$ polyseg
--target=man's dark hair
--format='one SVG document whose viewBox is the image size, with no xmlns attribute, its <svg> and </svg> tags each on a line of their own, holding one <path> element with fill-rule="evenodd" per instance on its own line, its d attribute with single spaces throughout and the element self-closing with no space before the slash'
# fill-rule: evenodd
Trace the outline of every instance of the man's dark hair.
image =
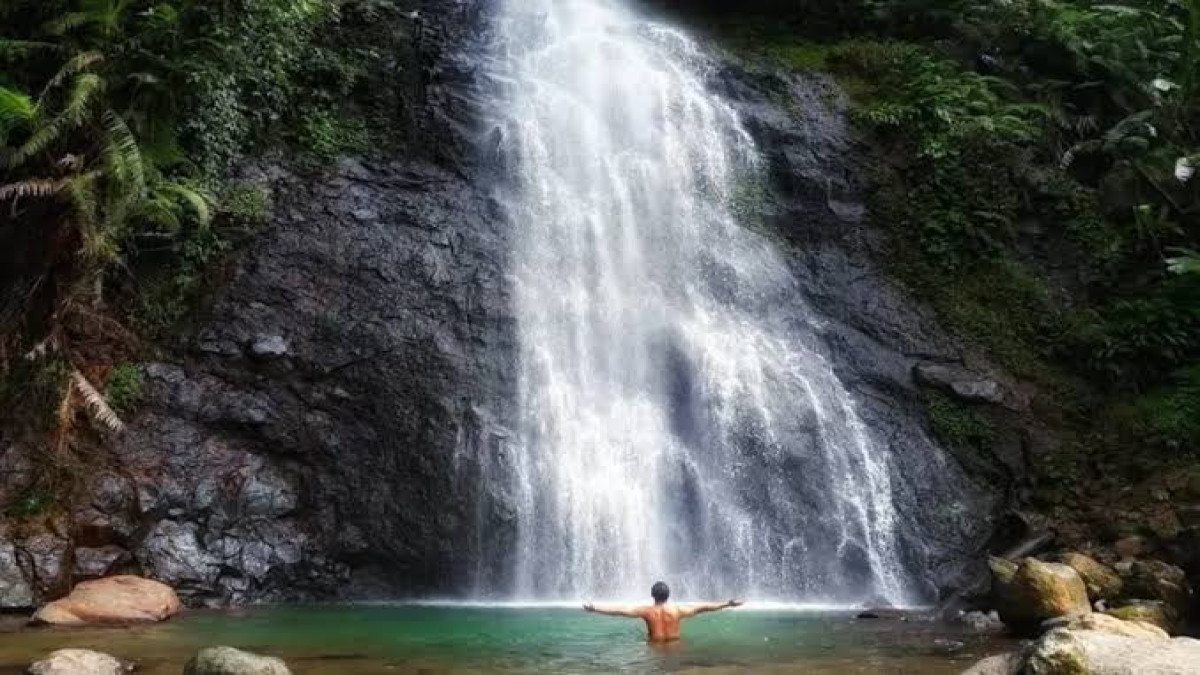
<svg viewBox="0 0 1200 675">
<path fill-rule="evenodd" d="M 670 594 L 670 590 L 666 583 L 659 581 L 654 584 L 651 590 L 651 594 L 656 603 L 661 603 L 666 602 Z"/>
</svg>

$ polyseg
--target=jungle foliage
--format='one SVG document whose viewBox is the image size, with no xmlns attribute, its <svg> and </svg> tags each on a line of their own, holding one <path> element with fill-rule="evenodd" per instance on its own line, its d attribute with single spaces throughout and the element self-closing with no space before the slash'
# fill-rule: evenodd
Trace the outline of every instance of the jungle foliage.
<svg viewBox="0 0 1200 675">
<path fill-rule="evenodd" d="M 391 0 L 8 0 L 0 4 L 0 291 L 0 415 L 8 417 L 30 409 L 28 393 L 52 378 L 54 418 L 46 421 L 66 447 L 76 414 L 86 412 L 98 430 L 120 431 L 122 414 L 135 405 L 141 388 L 140 369 L 128 363 L 142 353 L 146 339 L 164 336 L 187 312 L 213 265 L 237 238 L 266 220 L 270 196 L 262 189 L 230 181 L 231 169 L 244 156 L 286 144 L 320 159 L 367 149 L 367 117 L 388 114 L 387 88 L 371 85 L 395 58 L 389 54 L 403 38 L 400 6 Z"/>
<path fill-rule="evenodd" d="M 835 72 L 851 96 L 853 116 L 882 147 L 876 215 L 894 236 L 894 268 L 913 289 L 930 300 L 948 322 L 1016 373 L 1041 383 L 1066 410 L 1114 446 L 1150 444 L 1168 450 L 1200 451 L 1200 398 L 1195 395 L 1200 356 L 1200 116 L 1200 0 L 875 0 L 780 2 L 760 0 L 763 22 L 725 11 L 717 24 L 738 51 L 799 70 Z M 1101 395 L 1101 401 L 1076 398 L 1078 380 Z"/>
</svg>

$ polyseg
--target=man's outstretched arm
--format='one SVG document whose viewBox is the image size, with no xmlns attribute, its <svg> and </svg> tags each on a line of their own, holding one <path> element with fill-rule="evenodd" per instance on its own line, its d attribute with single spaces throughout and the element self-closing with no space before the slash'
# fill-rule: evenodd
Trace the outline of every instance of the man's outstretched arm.
<svg viewBox="0 0 1200 675">
<path fill-rule="evenodd" d="M 718 611 L 743 605 L 745 603 L 740 600 L 730 600 L 723 603 L 707 603 L 691 605 L 682 609 L 681 614 L 684 618 L 690 618 L 705 613 Z"/>
<path fill-rule="evenodd" d="M 612 616 L 631 618 L 641 618 L 643 614 L 643 608 L 622 606 L 599 607 L 591 603 L 587 603 L 582 606 L 585 611 L 595 613 Z"/>
</svg>

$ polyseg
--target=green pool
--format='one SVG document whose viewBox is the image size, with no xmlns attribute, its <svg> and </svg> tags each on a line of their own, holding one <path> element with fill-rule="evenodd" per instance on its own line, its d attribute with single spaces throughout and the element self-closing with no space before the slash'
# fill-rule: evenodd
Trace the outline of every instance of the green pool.
<svg viewBox="0 0 1200 675">
<path fill-rule="evenodd" d="M 750 608 L 694 619 L 685 626 L 685 642 L 664 649 L 645 645 L 640 622 L 589 615 L 570 607 L 374 605 L 344 606 L 265 607 L 226 611 L 195 611 L 162 625 L 117 629 L 27 629 L 14 619 L 0 632 L 0 674 L 19 673 L 36 657 L 61 647 L 94 648 L 140 662 L 143 673 L 179 675 L 186 660 L 200 647 L 225 644 L 286 658 L 297 675 L 439 673 L 728 673 L 748 671 L 770 673 L 907 673 L 929 675 L 957 673 L 976 658 L 1005 649 L 997 638 L 976 635 L 926 621 L 854 620 L 852 612 Z"/>
</svg>

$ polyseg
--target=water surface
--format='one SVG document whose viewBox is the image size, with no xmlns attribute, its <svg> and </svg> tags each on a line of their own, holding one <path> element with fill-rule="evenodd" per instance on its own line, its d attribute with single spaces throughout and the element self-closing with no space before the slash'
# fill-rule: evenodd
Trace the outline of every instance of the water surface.
<svg viewBox="0 0 1200 675">
<path fill-rule="evenodd" d="M 447 673 L 731 673 L 738 672 L 834 674 L 910 674 L 934 675 L 958 673 L 974 660 L 1006 648 L 999 639 L 975 635 L 927 621 L 855 620 L 852 613 L 832 611 L 742 610 L 696 618 L 685 625 L 685 642 L 664 649 L 648 646 L 639 621 L 595 616 L 568 607 L 394 606 L 268 607 L 227 611 L 195 611 L 169 623 L 124 629 L 24 629 L 13 619 L 0 631 L 0 675 L 19 674 L 32 660 L 56 648 L 71 647 L 93 648 L 140 662 L 142 674 L 178 675 L 187 659 L 202 647 L 223 644 L 284 657 L 297 675 Z"/>
</svg>

